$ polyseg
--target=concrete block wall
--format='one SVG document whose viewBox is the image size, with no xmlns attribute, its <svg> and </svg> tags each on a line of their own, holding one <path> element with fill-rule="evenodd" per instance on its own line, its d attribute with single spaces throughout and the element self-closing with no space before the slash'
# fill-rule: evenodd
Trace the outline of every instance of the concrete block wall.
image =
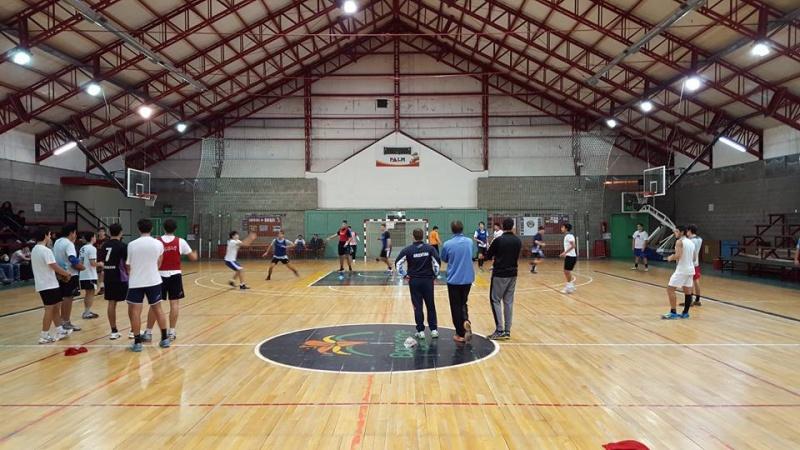
<svg viewBox="0 0 800 450">
<path fill-rule="evenodd" d="M 800 158 L 797 154 L 689 174 L 673 188 L 657 207 L 664 207 L 676 223 L 694 223 L 699 227 L 701 235 L 707 239 L 720 240 L 741 240 L 743 235 L 754 234 L 756 224 L 765 223 L 768 213 L 785 213 L 793 223 L 800 223 Z M 713 212 L 708 206 L 713 204 Z"/>
<path fill-rule="evenodd" d="M 301 178 L 223 178 L 219 179 L 200 179 L 193 185 L 184 181 L 163 179 L 153 180 L 152 184 L 158 193 L 158 198 L 154 209 L 156 213 L 161 211 L 165 204 L 172 205 L 173 215 L 187 215 L 191 224 L 199 224 L 201 228 L 200 236 L 206 242 L 225 241 L 230 230 L 241 230 L 242 220 L 250 214 L 275 215 L 282 216 L 283 229 L 291 236 L 304 233 L 305 226 L 304 219 L 304 211 L 317 209 L 317 180 Z"/>
</svg>

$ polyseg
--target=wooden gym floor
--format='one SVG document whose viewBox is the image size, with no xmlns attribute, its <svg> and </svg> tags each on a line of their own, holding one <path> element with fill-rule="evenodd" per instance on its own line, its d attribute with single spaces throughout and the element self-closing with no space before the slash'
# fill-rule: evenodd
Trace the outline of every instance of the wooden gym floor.
<svg viewBox="0 0 800 450">
<path fill-rule="evenodd" d="M 658 317 L 667 310 L 664 289 L 646 283 L 665 285 L 671 271 L 653 267 L 649 273 L 630 271 L 628 262 L 578 262 L 578 293 L 568 296 L 560 294 L 560 262 L 549 260 L 537 276 L 522 272 L 517 287 L 513 340 L 501 343 L 497 355 L 471 365 L 424 372 L 369 374 L 313 372 L 276 366 L 255 356 L 254 347 L 268 337 L 291 331 L 328 325 L 362 323 L 414 323 L 406 288 L 394 286 L 308 287 L 336 267 L 334 261 L 298 261 L 300 279 L 278 266 L 271 282 L 263 281 L 265 262 L 245 261 L 253 291 L 241 292 L 225 286 L 230 272 L 219 262 L 187 265 L 185 280 L 186 293 L 175 345 L 166 351 L 150 344 L 140 355 L 127 351 L 128 339 L 109 342 L 104 300 L 96 301 L 100 320 L 76 320 L 84 329 L 56 345 L 36 345 L 42 310 L 14 313 L 40 306 L 32 286 L 0 292 L 0 448 L 153 448 L 451 448 L 598 449 L 606 442 L 637 439 L 653 449 L 800 448 L 800 291 L 707 275 L 703 280 L 704 294 L 727 303 L 707 301 L 685 321 L 661 321 Z M 475 332 L 486 335 L 494 329 L 487 298 L 489 272 L 480 273 L 469 299 Z M 437 307 L 442 328 L 451 326 L 445 289 L 437 286 Z M 66 345 L 85 345 L 90 352 L 69 358 L 63 355 Z M 129 332 L 123 304 L 118 313 L 123 334 Z M 76 302 L 72 318 L 80 316 L 83 302 Z M 772 315 L 734 305 L 746 306 L 785 316 Z M 357 269 L 380 269 L 375 262 Z"/>
</svg>

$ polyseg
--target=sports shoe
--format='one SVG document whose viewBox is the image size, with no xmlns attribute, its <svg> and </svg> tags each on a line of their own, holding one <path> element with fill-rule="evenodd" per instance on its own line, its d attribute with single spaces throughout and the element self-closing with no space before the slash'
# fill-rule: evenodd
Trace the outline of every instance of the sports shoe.
<svg viewBox="0 0 800 450">
<path fill-rule="evenodd" d="M 110 340 L 116 340 L 121 338 L 121 334 L 117 332 L 112 332 L 109 337 Z"/>
<path fill-rule="evenodd" d="M 159 346 L 162 348 L 169 348 L 171 344 L 171 342 L 169 338 L 162 340 L 159 342 Z"/>
<path fill-rule="evenodd" d="M 425 332 L 423 331 L 421 331 L 414 334 L 414 337 L 418 339 L 425 339 L 426 337 Z"/>
<path fill-rule="evenodd" d="M 132 352 L 142 352 L 143 348 L 142 344 L 134 342 L 132 346 L 130 348 Z"/>
<path fill-rule="evenodd" d="M 141 337 L 142 341 L 147 342 L 151 342 L 152 340 L 152 332 L 146 332 L 142 334 L 141 333 Z"/>
<path fill-rule="evenodd" d="M 168 333 L 167 335 L 169 340 L 172 341 L 176 340 L 176 332 L 174 331 L 168 331 Z"/>
<path fill-rule="evenodd" d="M 77 331 L 81 331 L 81 328 L 79 326 L 75 325 L 70 322 L 65 322 L 67 323 L 62 324 L 62 328 L 65 330 Z"/>
<path fill-rule="evenodd" d="M 240 285 L 239 288 L 241 290 L 247 290 L 252 289 L 246 285 Z"/>
<path fill-rule="evenodd" d="M 453 340 L 459 343 L 463 343 L 465 342 L 465 338 L 457 335 L 454 335 L 453 338 Z"/>
<path fill-rule="evenodd" d="M 431 330 L 431 337 L 434 338 L 434 339 L 439 337 L 439 333 L 438 330 Z"/>
<path fill-rule="evenodd" d="M 649 268 L 646 267 L 644 270 L 645 272 L 649 272 Z"/>
<path fill-rule="evenodd" d="M 693 306 L 702 306 L 702 304 L 700 300 L 695 300 L 693 304 Z"/>
<path fill-rule="evenodd" d="M 678 316 L 682 319 L 689 319 L 690 317 L 689 312 L 681 314 Z"/>
<path fill-rule="evenodd" d="M 511 339 L 511 335 L 510 332 L 506 331 L 507 332 L 503 332 L 501 339 L 504 340 L 509 340 Z"/>
<path fill-rule="evenodd" d="M 90 312 L 84 312 L 82 315 L 82 319 L 88 320 L 91 319 L 95 319 L 99 317 L 99 315 L 93 312 L 89 311 Z"/>
<path fill-rule="evenodd" d="M 232 287 L 236 287 L 235 281 L 231 280 L 227 283 Z"/>
<path fill-rule="evenodd" d="M 496 331 L 487 337 L 488 339 L 493 340 L 498 340 L 502 339 L 503 335 L 503 332 L 500 332 Z"/>
<path fill-rule="evenodd" d="M 49 335 L 41 336 L 39 337 L 38 344 L 47 344 L 55 342 L 56 339 L 48 334 Z"/>
<path fill-rule="evenodd" d="M 630 270 L 638 270 L 638 267 L 634 266 L 633 268 L 632 266 Z"/>
<path fill-rule="evenodd" d="M 669 312 L 669 313 L 662 315 L 661 319 L 662 318 L 664 320 L 673 320 L 681 318 L 681 314 L 680 314 Z"/>
<path fill-rule="evenodd" d="M 265 279 L 265 281 L 269 281 L 271 280 L 271 276 L 267 276 Z"/>
<path fill-rule="evenodd" d="M 65 337 L 60 337 L 59 340 L 69 336 L 73 333 L 73 329 L 66 329 L 62 327 L 58 327 L 56 330 L 56 336 L 60 336 L 62 335 Z"/>
<path fill-rule="evenodd" d="M 133 331 L 129 331 L 128 338 L 129 339 L 134 339 L 135 336 Z"/>
<path fill-rule="evenodd" d="M 467 343 L 471 340 L 472 336 L 471 322 L 467 319 L 464 323 L 465 332 L 464 339 Z"/>
</svg>

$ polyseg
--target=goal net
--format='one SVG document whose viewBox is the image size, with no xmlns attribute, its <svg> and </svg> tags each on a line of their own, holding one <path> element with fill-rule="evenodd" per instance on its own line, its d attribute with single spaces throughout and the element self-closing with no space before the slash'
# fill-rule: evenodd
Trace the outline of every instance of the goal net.
<svg viewBox="0 0 800 450">
<path fill-rule="evenodd" d="M 397 220 L 375 219 L 364 220 L 364 250 L 365 260 L 371 260 L 379 257 L 381 249 L 381 232 L 380 228 L 382 224 L 385 224 L 390 235 L 394 256 L 405 247 L 414 242 L 413 233 L 414 229 L 419 228 L 423 230 L 424 234 L 424 239 L 427 239 L 428 233 L 428 224 L 427 220 L 421 219 L 407 219 Z"/>
</svg>

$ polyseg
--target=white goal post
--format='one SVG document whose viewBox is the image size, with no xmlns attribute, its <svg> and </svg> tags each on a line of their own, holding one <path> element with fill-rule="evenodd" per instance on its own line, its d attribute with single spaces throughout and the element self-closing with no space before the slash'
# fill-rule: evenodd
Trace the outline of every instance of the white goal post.
<svg viewBox="0 0 800 450">
<path fill-rule="evenodd" d="M 401 249 L 413 242 L 413 237 L 412 233 L 415 228 L 421 228 L 424 232 L 424 239 L 427 240 L 429 223 L 427 219 L 366 219 L 363 223 L 364 257 L 365 262 L 371 259 L 379 258 L 381 246 L 378 241 L 380 238 L 380 225 L 385 224 L 391 236 L 392 242 L 393 254 L 397 254 Z"/>
</svg>

